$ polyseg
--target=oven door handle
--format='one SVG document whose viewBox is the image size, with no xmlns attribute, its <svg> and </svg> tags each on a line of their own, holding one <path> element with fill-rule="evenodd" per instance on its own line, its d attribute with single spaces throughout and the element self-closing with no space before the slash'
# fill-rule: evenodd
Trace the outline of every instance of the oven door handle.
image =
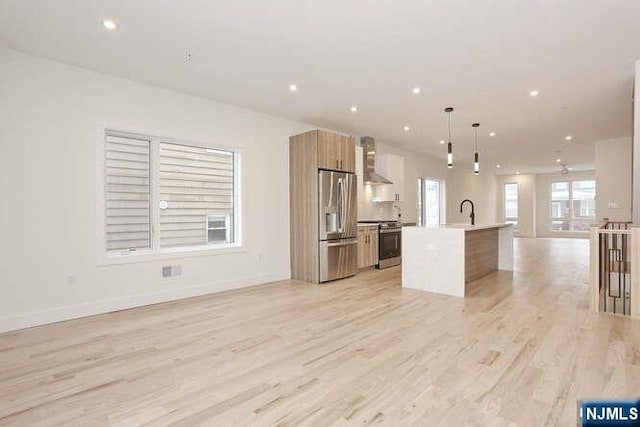
<svg viewBox="0 0 640 427">
<path fill-rule="evenodd" d="M 401 233 L 401 230 L 399 229 L 390 229 L 386 230 L 380 230 L 379 232 L 380 234 L 395 233 Z"/>
</svg>

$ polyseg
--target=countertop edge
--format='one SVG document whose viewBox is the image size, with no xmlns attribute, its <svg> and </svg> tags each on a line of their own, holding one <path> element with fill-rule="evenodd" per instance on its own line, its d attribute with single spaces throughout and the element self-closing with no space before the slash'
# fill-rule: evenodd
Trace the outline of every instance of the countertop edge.
<svg viewBox="0 0 640 427">
<path fill-rule="evenodd" d="M 504 228 L 512 226 L 513 224 L 502 223 L 500 224 L 474 225 L 476 226 L 459 224 L 451 225 L 443 225 L 435 227 L 415 226 L 408 226 L 404 228 L 412 228 L 430 230 L 462 230 L 466 232 L 470 232 L 489 229 L 496 228 Z"/>
</svg>

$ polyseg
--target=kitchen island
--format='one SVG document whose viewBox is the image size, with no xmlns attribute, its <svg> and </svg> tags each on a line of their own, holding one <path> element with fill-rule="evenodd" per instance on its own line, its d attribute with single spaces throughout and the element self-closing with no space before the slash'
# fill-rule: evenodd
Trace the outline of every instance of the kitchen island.
<svg viewBox="0 0 640 427">
<path fill-rule="evenodd" d="M 465 297 L 465 284 L 498 270 L 513 270 L 513 247 L 512 224 L 500 224 L 476 225 L 451 224 L 434 227 L 402 227 L 402 287 L 417 289 L 460 297 Z"/>
</svg>

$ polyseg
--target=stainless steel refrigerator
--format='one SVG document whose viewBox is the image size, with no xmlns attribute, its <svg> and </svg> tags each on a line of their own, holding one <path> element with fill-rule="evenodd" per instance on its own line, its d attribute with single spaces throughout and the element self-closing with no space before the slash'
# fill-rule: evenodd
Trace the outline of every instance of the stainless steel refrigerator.
<svg viewBox="0 0 640 427">
<path fill-rule="evenodd" d="M 354 275 L 357 268 L 357 193 L 356 174 L 324 170 L 319 170 L 319 210 L 318 214 L 319 226 L 319 246 L 320 282 L 324 282 Z"/>
</svg>

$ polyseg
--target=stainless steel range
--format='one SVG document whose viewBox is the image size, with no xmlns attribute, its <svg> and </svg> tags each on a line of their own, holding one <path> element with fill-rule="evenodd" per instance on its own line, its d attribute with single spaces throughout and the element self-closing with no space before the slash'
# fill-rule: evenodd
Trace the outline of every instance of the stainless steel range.
<svg viewBox="0 0 640 427">
<path fill-rule="evenodd" d="M 378 223 L 379 243 L 379 261 L 377 267 L 381 269 L 401 264 L 401 237 L 402 223 L 399 221 L 392 221 L 367 220 L 365 221 L 357 221 L 361 223 Z"/>
</svg>

